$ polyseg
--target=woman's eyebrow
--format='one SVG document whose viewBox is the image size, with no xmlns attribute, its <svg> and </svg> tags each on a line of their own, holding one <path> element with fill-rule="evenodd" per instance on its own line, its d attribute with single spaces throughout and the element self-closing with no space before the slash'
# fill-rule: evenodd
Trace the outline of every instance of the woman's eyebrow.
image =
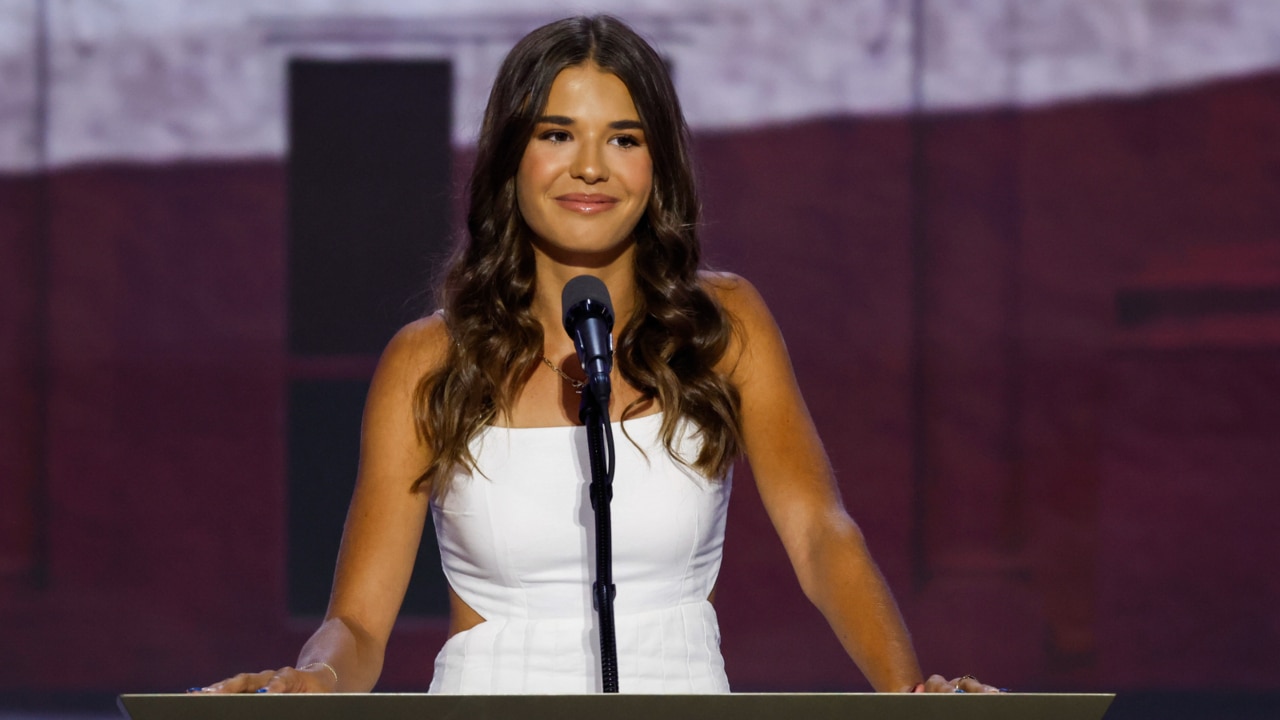
<svg viewBox="0 0 1280 720">
<path fill-rule="evenodd" d="M 536 124 L 548 124 L 564 126 L 571 126 L 575 124 L 575 120 L 571 117 L 559 115 L 548 115 L 537 118 Z M 608 128 L 616 130 L 644 130 L 643 126 L 640 121 L 631 119 L 617 120 L 609 123 Z"/>
<path fill-rule="evenodd" d="M 539 124 L 549 124 L 570 126 L 574 124 L 574 120 L 568 116 L 552 115 L 548 115 L 537 118 L 536 123 Z"/>
</svg>

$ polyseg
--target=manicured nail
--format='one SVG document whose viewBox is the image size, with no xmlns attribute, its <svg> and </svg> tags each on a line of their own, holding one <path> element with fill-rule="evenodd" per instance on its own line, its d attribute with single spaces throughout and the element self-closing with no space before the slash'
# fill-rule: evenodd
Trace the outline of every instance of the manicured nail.
<svg viewBox="0 0 1280 720">
<path fill-rule="evenodd" d="M 268 688 L 266 687 L 262 687 L 255 691 L 258 693 L 266 693 L 268 692 Z"/>
<path fill-rule="evenodd" d="M 201 692 L 205 689 L 201 687 L 191 687 L 187 689 L 187 693 L 196 693 Z"/>
</svg>

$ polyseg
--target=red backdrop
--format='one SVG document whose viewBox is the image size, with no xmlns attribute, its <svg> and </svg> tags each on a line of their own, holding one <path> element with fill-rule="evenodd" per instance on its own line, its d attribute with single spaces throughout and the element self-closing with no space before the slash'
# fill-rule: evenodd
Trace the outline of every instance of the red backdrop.
<svg viewBox="0 0 1280 720">
<path fill-rule="evenodd" d="M 1280 672 L 1280 583 L 1269 558 L 1278 537 L 1267 517 L 1279 503 L 1280 385 L 1280 74 L 1135 99 L 914 119 L 838 119 L 695 138 L 707 209 L 706 241 L 713 264 L 751 277 L 774 308 L 851 509 L 901 601 L 927 670 L 978 674 L 1021 689 L 1275 688 Z M 314 624 L 285 611 L 285 173 L 281 163 L 261 161 L 147 166 L 101 165 L 0 180 L 0 690 L 111 691 L 184 688 L 237 671 L 289 663 Z M 730 678 L 738 689 L 837 689 L 865 687 L 797 586 L 744 471 L 737 481 L 719 600 Z M 381 687 L 422 689 L 445 630 L 440 621 L 416 620 L 398 627 Z"/>
</svg>

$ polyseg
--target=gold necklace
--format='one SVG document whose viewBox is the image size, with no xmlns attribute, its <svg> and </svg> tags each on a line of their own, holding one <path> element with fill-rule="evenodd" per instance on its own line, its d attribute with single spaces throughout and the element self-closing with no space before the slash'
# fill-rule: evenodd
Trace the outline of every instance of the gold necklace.
<svg viewBox="0 0 1280 720">
<path fill-rule="evenodd" d="M 582 389 L 586 386 L 585 382 L 577 380 L 569 376 L 542 354 L 538 356 L 548 367 L 565 381 L 571 385 L 575 392 L 581 393 Z"/>
</svg>

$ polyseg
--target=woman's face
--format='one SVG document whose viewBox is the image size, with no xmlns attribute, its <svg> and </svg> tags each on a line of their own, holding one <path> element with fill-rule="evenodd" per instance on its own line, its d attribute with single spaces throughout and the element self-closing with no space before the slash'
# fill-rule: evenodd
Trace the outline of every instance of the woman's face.
<svg viewBox="0 0 1280 720">
<path fill-rule="evenodd" d="M 619 78 L 589 63 L 566 68 L 555 77 L 543 114 L 537 122 L 518 169 L 516 180 L 518 208 L 542 249 L 568 262 L 617 253 L 627 247 L 633 230 L 647 207 L 653 182 L 652 163 L 646 138 L 628 89 Z"/>
</svg>

